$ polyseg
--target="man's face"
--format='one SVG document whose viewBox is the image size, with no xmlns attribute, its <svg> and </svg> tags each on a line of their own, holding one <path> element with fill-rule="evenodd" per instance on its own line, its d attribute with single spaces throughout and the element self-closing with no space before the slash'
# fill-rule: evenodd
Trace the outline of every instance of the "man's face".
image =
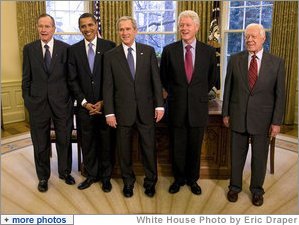
<svg viewBox="0 0 299 225">
<path fill-rule="evenodd" d="M 179 22 L 179 29 L 181 36 L 182 40 L 189 44 L 195 39 L 195 36 L 199 29 L 199 26 L 189 17 L 182 17 Z"/>
<path fill-rule="evenodd" d="M 45 16 L 47 17 L 42 17 L 38 20 L 37 27 L 40 39 L 44 42 L 47 43 L 51 40 L 53 36 L 55 31 L 55 27 L 52 20 L 49 16 Z"/>
<path fill-rule="evenodd" d="M 260 34 L 260 30 L 258 26 L 252 26 L 247 29 L 245 35 L 246 43 L 246 47 L 248 51 L 252 53 L 256 53 L 262 49 L 264 43 L 266 38 L 264 37 Z"/>
<path fill-rule="evenodd" d="M 121 21 L 119 24 L 119 31 L 118 29 L 119 35 L 122 41 L 125 45 L 130 46 L 134 43 L 135 37 L 137 33 L 137 29 L 134 29 L 132 22 L 129 20 L 124 20 L 126 21 Z"/>
<path fill-rule="evenodd" d="M 96 22 L 90 17 L 86 17 L 88 18 L 82 18 L 80 19 L 80 23 L 79 28 L 85 39 L 90 42 L 95 38 L 96 38 L 98 30 L 98 26 Z"/>
</svg>

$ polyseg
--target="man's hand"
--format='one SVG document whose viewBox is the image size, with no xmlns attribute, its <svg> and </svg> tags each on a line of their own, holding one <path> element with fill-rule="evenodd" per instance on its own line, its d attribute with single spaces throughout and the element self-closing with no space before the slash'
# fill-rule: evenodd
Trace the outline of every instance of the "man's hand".
<svg viewBox="0 0 299 225">
<path fill-rule="evenodd" d="M 224 118 L 223 116 L 223 122 L 226 127 L 229 127 L 230 125 L 230 117 L 229 116 L 225 116 Z"/>
<path fill-rule="evenodd" d="M 275 138 L 279 132 L 280 134 L 280 126 L 278 125 L 274 125 L 272 124 L 269 130 L 269 135 L 271 140 L 274 136 Z"/>
<path fill-rule="evenodd" d="M 86 103 L 85 108 L 89 111 L 89 115 L 101 114 L 103 113 L 99 111 L 99 110 L 101 106 L 100 105 L 96 105 L 99 103 L 94 104 L 88 103 Z"/>
<path fill-rule="evenodd" d="M 155 116 L 156 122 L 158 122 L 162 119 L 164 114 L 164 110 L 155 110 Z"/>
<path fill-rule="evenodd" d="M 103 108 L 103 101 L 99 101 L 95 104 L 94 105 L 94 106 L 96 110 L 99 114 L 102 114 L 102 112 L 101 112 Z"/>
<path fill-rule="evenodd" d="M 115 116 L 110 116 L 106 117 L 106 123 L 111 127 L 116 128 L 117 125 L 116 118 Z"/>
</svg>

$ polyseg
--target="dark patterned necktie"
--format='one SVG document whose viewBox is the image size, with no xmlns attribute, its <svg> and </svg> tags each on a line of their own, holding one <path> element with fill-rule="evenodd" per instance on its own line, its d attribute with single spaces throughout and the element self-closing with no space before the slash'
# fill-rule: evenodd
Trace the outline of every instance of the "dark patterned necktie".
<svg viewBox="0 0 299 225">
<path fill-rule="evenodd" d="M 133 50 L 131 47 L 129 48 L 128 49 L 127 61 L 130 69 L 131 74 L 134 80 L 135 76 L 135 72 L 134 63 L 134 59 L 132 54 L 132 50 Z"/>
<path fill-rule="evenodd" d="M 253 55 L 250 63 L 248 74 L 248 79 L 249 83 L 250 91 L 252 91 L 255 84 L 257 80 L 258 76 L 257 77 L 258 71 L 258 67 L 256 58 L 258 57 L 255 55 Z"/>
<path fill-rule="evenodd" d="M 192 54 L 190 50 L 193 47 L 190 45 L 188 45 L 184 48 L 186 49 L 185 58 L 185 63 L 184 61 L 186 75 L 187 77 L 188 82 L 189 84 L 192 78 L 193 69 Z"/>
<path fill-rule="evenodd" d="M 46 49 L 44 57 L 44 61 L 46 68 L 46 69 L 48 73 L 50 69 L 51 59 L 51 55 L 49 50 L 49 46 L 47 45 L 48 44 L 44 45 L 45 50 Z"/>
</svg>

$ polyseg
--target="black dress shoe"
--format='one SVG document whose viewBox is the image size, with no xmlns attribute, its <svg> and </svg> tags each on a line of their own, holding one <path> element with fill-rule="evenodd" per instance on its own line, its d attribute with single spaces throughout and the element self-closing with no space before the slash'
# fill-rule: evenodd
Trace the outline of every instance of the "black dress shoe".
<svg viewBox="0 0 299 225">
<path fill-rule="evenodd" d="M 75 179 L 69 174 L 65 174 L 67 175 L 59 175 L 59 178 L 65 180 L 65 183 L 69 185 L 71 185 L 75 184 Z"/>
<path fill-rule="evenodd" d="M 177 182 L 174 182 L 169 188 L 169 193 L 173 194 L 179 192 L 180 188 L 181 185 Z"/>
<path fill-rule="evenodd" d="M 253 194 L 252 197 L 252 204 L 256 206 L 262 206 L 263 204 L 263 195 L 261 194 Z"/>
<path fill-rule="evenodd" d="M 232 202 L 236 202 L 238 199 L 238 192 L 231 190 L 229 190 L 228 194 L 227 192 L 227 197 L 228 201 Z"/>
<path fill-rule="evenodd" d="M 144 192 L 147 196 L 152 197 L 154 196 L 155 192 L 155 187 L 153 186 L 151 187 L 149 187 L 145 188 L 145 192 Z"/>
<path fill-rule="evenodd" d="M 196 195 L 200 195 L 202 193 L 201 188 L 196 182 L 192 182 L 191 184 L 187 184 L 190 186 L 191 190 L 192 193 Z"/>
<path fill-rule="evenodd" d="M 123 192 L 124 196 L 128 198 L 133 196 L 133 186 L 131 185 L 125 185 L 123 189 Z"/>
<path fill-rule="evenodd" d="M 110 180 L 106 180 L 102 182 L 102 190 L 105 192 L 110 192 L 112 190 L 112 186 Z"/>
<path fill-rule="evenodd" d="M 38 186 L 38 190 L 41 192 L 46 192 L 48 189 L 48 181 L 46 180 L 40 180 Z"/>
<path fill-rule="evenodd" d="M 78 189 L 82 190 L 87 188 L 91 186 L 95 181 L 95 179 L 91 178 L 87 178 L 86 180 L 79 184 Z"/>
</svg>

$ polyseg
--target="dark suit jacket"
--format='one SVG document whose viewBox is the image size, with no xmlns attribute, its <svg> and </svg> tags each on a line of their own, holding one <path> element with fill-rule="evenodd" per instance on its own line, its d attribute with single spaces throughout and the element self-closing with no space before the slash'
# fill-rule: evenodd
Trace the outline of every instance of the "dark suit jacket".
<svg viewBox="0 0 299 225">
<path fill-rule="evenodd" d="M 163 50 L 160 68 L 162 83 L 168 94 L 167 103 L 168 101 L 169 116 L 169 120 L 172 125 L 178 127 L 185 125 L 187 118 L 191 127 L 203 127 L 207 124 L 208 112 L 208 93 L 214 85 L 216 78 L 216 65 L 217 67 L 215 49 L 199 41 L 196 42 L 196 52 L 194 68 L 191 82 L 189 84 L 186 77 L 184 65 L 184 54 L 182 41 L 178 41 L 167 46 Z"/>
<path fill-rule="evenodd" d="M 103 80 L 102 76 L 103 68 L 103 56 L 105 52 L 115 47 L 115 43 L 111 41 L 97 38 L 97 45 L 95 55 L 96 53 L 94 64 L 94 70 L 90 71 L 84 40 L 81 41 L 73 45 L 69 48 L 69 58 L 68 62 L 69 68 L 69 78 L 70 86 L 75 98 L 78 102 L 78 105 L 80 105 L 84 98 L 90 103 L 94 104 L 99 101 L 103 100 L 102 85 Z M 79 109 L 83 109 L 81 106 Z"/>
<path fill-rule="evenodd" d="M 49 110 L 51 108 L 55 113 L 55 115 L 61 118 L 71 115 L 72 106 L 72 102 L 67 84 L 67 52 L 68 44 L 54 39 L 52 58 L 49 73 L 46 72 L 45 66 L 43 58 L 41 41 L 38 40 L 28 44 L 24 47 L 23 54 L 23 68 L 22 91 L 24 102 L 30 114 L 37 117 L 42 116 L 41 112 L 50 114 L 51 112 L 45 112 L 45 109 Z M 49 109 L 48 105 L 49 103 L 51 107 Z"/>
<path fill-rule="evenodd" d="M 158 68 L 157 59 L 153 48 L 144 44 L 136 43 L 136 69 L 135 80 L 133 80 L 130 71 L 122 45 L 120 45 L 114 49 L 106 53 L 104 59 L 105 64 L 104 77 L 104 91 L 105 115 L 110 114 L 115 114 L 118 125 L 125 126 L 130 126 L 135 123 L 138 112 L 142 122 L 146 124 L 154 124 L 154 107 L 163 107 L 162 88 Z"/>
<path fill-rule="evenodd" d="M 271 124 L 280 125 L 282 122 L 284 110 L 285 94 L 285 72 L 283 60 L 264 51 L 262 59 L 261 66 L 257 81 L 251 94 L 250 92 L 248 82 L 248 54 L 247 50 L 231 56 L 228 64 L 224 92 L 222 115 L 230 117 L 230 125 L 233 131 L 242 132 L 248 131 L 251 134 L 258 134 L 268 132 Z"/>
</svg>

